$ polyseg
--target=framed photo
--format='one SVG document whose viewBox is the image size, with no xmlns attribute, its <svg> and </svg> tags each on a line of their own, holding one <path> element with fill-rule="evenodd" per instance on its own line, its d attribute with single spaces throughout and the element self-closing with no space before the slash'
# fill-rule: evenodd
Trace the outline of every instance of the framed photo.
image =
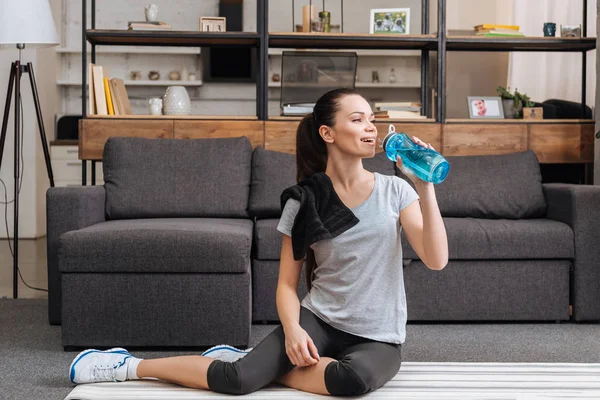
<svg viewBox="0 0 600 400">
<path fill-rule="evenodd" d="M 504 119 L 503 107 L 501 97 L 470 96 L 468 97 L 468 105 L 470 118 L 475 119 L 479 118 L 486 119 L 484 118 L 493 119 Z"/>
<path fill-rule="evenodd" d="M 226 17 L 200 17 L 200 31 L 205 32 L 226 32 Z"/>
<path fill-rule="evenodd" d="M 387 9 L 371 9 L 370 14 L 370 34 L 409 34 L 410 30 L 410 8 L 389 8 Z"/>
<path fill-rule="evenodd" d="M 563 25 L 565 24 L 561 25 L 561 37 L 569 38 L 576 38 L 581 37 L 581 25 Z"/>
</svg>

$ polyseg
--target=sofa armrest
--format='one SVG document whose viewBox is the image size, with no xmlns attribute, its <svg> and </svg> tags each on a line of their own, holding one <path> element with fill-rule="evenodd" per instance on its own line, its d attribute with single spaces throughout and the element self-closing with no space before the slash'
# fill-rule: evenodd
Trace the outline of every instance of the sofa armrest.
<svg viewBox="0 0 600 400">
<path fill-rule="evenodd" d="M 573 264 L 573 279 L 572 286 L 573 316 L 576 321 L 600 320 L 600 246 L 598 242 L 600 235 L 600 186 L 552 183 L 542 185 L 547 204 L 547 218 L 563 222 L 569 225 L 572 229 L 574 234 L 575 258 Z"/>
<path fill-rule="evenodd" d="M 99 222 L 105 221 L 105 190 L 103 186 L 84 186 L 80 187 L 59 187 L 49 188 L 46 194 L 47 238 L 48 297 L 49 309 L 49 324 L 61 324 L 61 283 L 58 265 L 58 242 L 61 235 L 69 231 L 81 229 Z"/>
</svg>

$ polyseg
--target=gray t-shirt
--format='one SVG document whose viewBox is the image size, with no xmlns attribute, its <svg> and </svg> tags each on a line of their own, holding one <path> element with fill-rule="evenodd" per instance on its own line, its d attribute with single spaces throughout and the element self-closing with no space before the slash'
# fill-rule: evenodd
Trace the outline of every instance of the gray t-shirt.
<svg viewBox="0 0 600 400">
<path fill-rule="evenodd" d="M 398 344 L 405 341 L 407 314 L 402 262 L 400 211 L 419 198 L 415 190 L 402 178 L 375 173 L 375 183 L 373 191 L 363 203 L 351 210 L 360 221 L 356 225 L 332 239 L 325 239 L 312 244 L 317 264 L 311 290 L 300 303 L 334 328 L 359 336 L 379 341 Z M 291 237 L 291 231 L 300 203 L 290 198 L 286 203 L 277 230 Z"/>
</svg>

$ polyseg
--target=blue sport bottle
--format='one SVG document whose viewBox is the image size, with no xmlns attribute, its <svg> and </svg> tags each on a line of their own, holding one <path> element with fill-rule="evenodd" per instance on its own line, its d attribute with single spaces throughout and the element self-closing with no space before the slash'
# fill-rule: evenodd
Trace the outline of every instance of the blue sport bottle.
<svg viewBox="0 0 600 400">
<path fill-rule="evenodd" d="M 382 142 L 382 146 L 388 158 L 394 162 L 397 162 L 397 156 L 401 157 L 403 165 L 423 181 L 439 184 L 447 177 L 450 167 L 448 162 L 442 155 L 435 151 L 421 146 L 412 141 L 408 135 L 404 133 L 397 133 L 394 126 L 390 124 L 388 133 Z"/>
</svg>

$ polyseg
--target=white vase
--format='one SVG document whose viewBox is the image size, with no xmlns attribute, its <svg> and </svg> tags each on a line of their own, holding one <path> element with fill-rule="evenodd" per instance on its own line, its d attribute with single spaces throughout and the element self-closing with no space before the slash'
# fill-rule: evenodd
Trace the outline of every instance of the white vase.
<svg viewBox="0 0 600 400">
<path fill-rule="evenodd" d="M 184 86 L 169 86 L 166 91 L 163 97 L 163 111 L 165 115 L 189 115 L 191 112 L 191 102 L 188 94 Z"/>
<path fill-rule="evenodd" d="M 154 22 L 158 20 L 158 7 L 154 4 L 147 4 L 145 7 L 145 13 L 146 21 L 150 22 Z"/>
</svg>

